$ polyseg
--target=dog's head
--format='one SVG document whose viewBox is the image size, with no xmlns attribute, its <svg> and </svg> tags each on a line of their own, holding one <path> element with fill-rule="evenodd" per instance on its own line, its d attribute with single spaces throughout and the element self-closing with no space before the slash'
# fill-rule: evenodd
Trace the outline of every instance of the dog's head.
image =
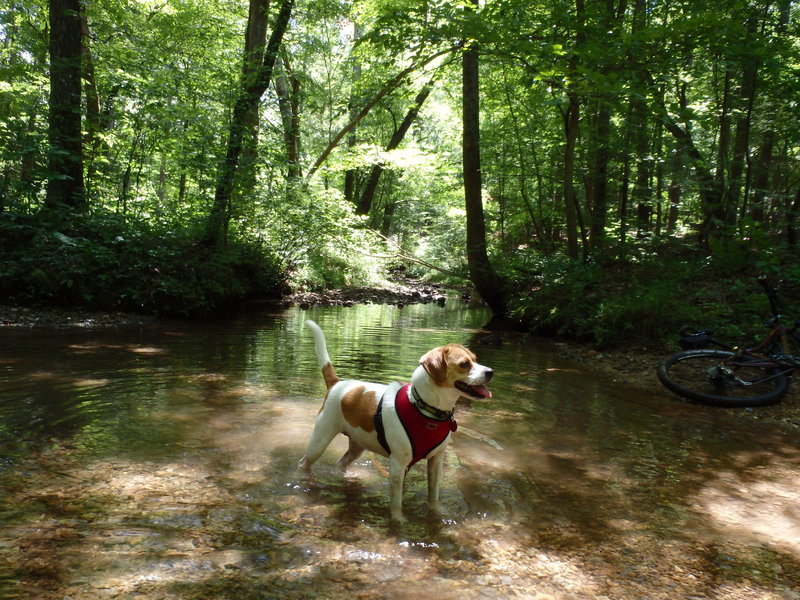
<svg viewBox="0 0 800 600">
<path fill-rule="evenodd" d="M 420 363 L 436 386 L 446 388 L 454 388 L 470 398 L 490 398 L 493 394 L 484 386 L 493 378 L 493 369 L 477 363 L 476 356 L 469 350 L 460 344 L 449 344 L 445 346 L 434 348 L 420 358 Z"/>
</svg>

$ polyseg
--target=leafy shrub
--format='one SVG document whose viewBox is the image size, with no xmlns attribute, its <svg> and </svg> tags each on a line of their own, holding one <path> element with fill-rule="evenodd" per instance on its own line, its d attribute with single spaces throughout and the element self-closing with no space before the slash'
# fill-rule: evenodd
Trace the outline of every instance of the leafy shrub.
<svg viewBox="0 0 800 600">
<path fill-rule="evenodd" d="M 793 291 L 798 289 L 796 256 L 778 252 L 751 254 L 747 263 L 739 253 L 736 272 L 727 271 L 721 266 L 731 254 L 722 252 L 720 257 L 700 256 L 695 250 L 683 256 L 674 246 L 640 250 L 627 262 L 608 265 L 578 262 L 559 254 L 544 256 L 533 253 L 516 257 L 509 267 L 516 275 L 512 304 L 513 315 L 523 321 L 535 332 L 589 341 L 599 347 L 610 347 L 636 343 L 658 346 L 672 343 L 683 325 L 714 329 L 721 339 L 738 342 L 755 339 L 763 330 L 762 322 L 769 316 L 769 304 L 756 280 L 759 275 L 766 274 L 775 282 L 783 280 L 782 309 L 792 316 L 797 314 L 792 305 Z"/>
<path fill-rule="evenodd" d="M 43 305 L 100 310 L 121 310 L 168 316 L 198 316 L 208 314 L 254 297 L 278 297 L 285 290 L 286 278 L 274 254 L 259 244 L 234 241 L 221 249 L 205 247 L 197 242 L 193 230 L 157 230 L 140 223 L 128 223 L 111 215 L 94 216 L 57 231 L 36 224 L 33 220 L 4 215 L 0 222 L 0 244 L 4 257 L 0 270 L 0 301 L 23 305 Z"/>
</svg>

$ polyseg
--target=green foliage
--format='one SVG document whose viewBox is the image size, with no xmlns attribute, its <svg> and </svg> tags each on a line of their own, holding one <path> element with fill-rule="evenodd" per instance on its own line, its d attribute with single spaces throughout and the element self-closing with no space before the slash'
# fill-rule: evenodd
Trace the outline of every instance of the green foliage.
<svg viewBox="0 0 800 600">
<path fill-rule="evenodd" d="M 0 241 L 5 258 L 0 269 L 0 302 L 24 305 L 51 305 L 83 309 L 131 311 L 166 316 L 202 316 L 241 303 L 250 298 L 278 297 L 286 286 L 285 278 L 276 257 L 264 247 L 252 242 L 231 242 L 223 249 L 212 249 L 198 245 L 193 230 L 152 229 L 141 223 L 131 223 L 110 215 L 100 215 L 57 229 L 39 225 L 32 219 L 5 216 L 0 223 Z"/>
<path fill-rule="evenodd" d="M 762 324 L 770 315 L 768 302 L 757 282 L 758 275 L 767 275 L 772 284 L 781 286 L 782 309 L 791 315 L 798 315 L 798 307 L 793 301 L 800 286 L 800 260 L 792 253 L 776 251 L 754 255 L 736 271 L 724 270 L 718 261 L 673 244 L 639 247 L 636 260 L 608 265 L 576 261 L 559 254 L 547 256 L 532 252 L 516 258 L 508 268 L 517 273 L 512 314 L 526 323 L 535 332 L 584 340 L 600 347 L 618 347 L 633 343 L 656 346 L 675 342 L 678 330 L 685 325 L 712 329 L 723 339 L 742 342 L 756 338 L 762 330 Z"/>
</svg>

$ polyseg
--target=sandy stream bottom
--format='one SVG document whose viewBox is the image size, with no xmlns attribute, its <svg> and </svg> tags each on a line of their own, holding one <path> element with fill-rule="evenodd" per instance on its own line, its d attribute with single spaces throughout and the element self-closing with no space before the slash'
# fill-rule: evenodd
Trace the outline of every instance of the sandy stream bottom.
<svg viewBox="0 0 800 600">
<path fill-rule="evenodd" d="M 504 458 L 499 446 L 460 432 L 449 454 L 444 492 L 445 517 L 430 515 L 424 504 L 424 468 L 412 470 L 404 502 L 410 523 L 395 527 L 386 518 L 388 486 L 384 466 L 367 455 L 345 479 L 333 472 L 332 462 L 345 447 L 342 439 L 325 457 L 313 482 L 299 480 L 293 470 L 314 419 L 307 406 L 250 404 L 208 413 L 179 415 L 198 431 L 177 458 L 161 461 L 126 458 L 93 458 L 84 448 L 58 446 L 1 472 L 7 493 L 0 516 L 0 598 L 81 600 L 102 598 L 195 599 L 326 598 L 495 598 L 627 600 L 639 599 L 800 600 L 800 519 L 794 493 L 800 488 L 800 471 L 762 471 L 755 485 L 735 473 L 723 473 L 697 497 L 691 510 L 670 504 L 641 506 L 623 489 L 598 491 L 589 484 L 542 469 L 538 477 Z M 579 526 L 595 518 L 597 511 L 609 511 L 602 529 Z M 531 501 L 538 511 L 533 516 L 526 507 Z M 243 390 L 268 396 L 270 390 Z"/>
</svg>

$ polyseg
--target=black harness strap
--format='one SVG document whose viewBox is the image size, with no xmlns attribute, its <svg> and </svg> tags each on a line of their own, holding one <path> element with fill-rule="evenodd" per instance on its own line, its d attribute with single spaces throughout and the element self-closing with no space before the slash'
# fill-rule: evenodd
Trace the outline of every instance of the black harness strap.
<svg viewBox="0 0 800 600">
<path fill-rule="evenodd" d="M 385 431 L 382 418 L 382 410 L 384 398 L 381 396 L 374 418 L 374 423 L 376 430 L 378 441 L 388 454 L 392 454 L 385 435 Z"/>
</svg>

